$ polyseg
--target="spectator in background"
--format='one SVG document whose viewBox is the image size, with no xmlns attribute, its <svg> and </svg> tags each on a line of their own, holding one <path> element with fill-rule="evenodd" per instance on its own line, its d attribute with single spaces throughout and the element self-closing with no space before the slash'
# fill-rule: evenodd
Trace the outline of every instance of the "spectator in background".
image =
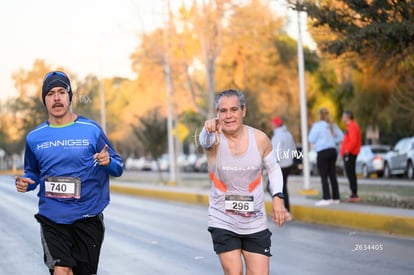
<svg viewBox="0 0 414 275">
<path fill-rule="evenodd" d="M 340 154 L 344 161 L 344 165 L 346 174 L 348 179 L 351 192 L 350 197 L 345 201 L 352 202 L 360 202 L 360 198 L 358 195 L 357 181 L 356 170 L 356 158 L 359 153 L 361 146 L 362 141 L 360 128 L 358 124 L 354 121 L 354 116 L 352 111 L 347 110 L 343 112 L 342 119 L 343 123 L 346 125 L 346 129 L 344 133 L 344 138 L 340 150 Z"/>
<path fill-rule="evenodd" d="M 288 191 L 287 184 L 288 176 L 293 165 L 293 157 L 295 154 L 296 149 L 296 145 L 292 135 L 284 124 L 283 120 L 278 117 L 274 117 L 271 122 L 273 129 L 273 135 L 271 140 L 274 151 L 277 159 L 282 170 L 283 179 L 283 183 L 284 204 L 287 211 L 288 211 L 286 220 L 293 220 L 290 212 L 290 204 Z"/>
<path fill-rule="evenodd" d="M 329 111 L 325 108 L 321 108 L 319 111 L 319 121 L 313 124 L 308 137 L 309 142 L 312 144 L 317 154 L 317 165 L 321 180 L 322 186 L 322 192 L 323 198 L 315 204 L 318 206 L 326 206 L 332 203 L 338 204 L 340 200 L 339 188 L 336 173 L 336 169 L 335 165 L 338 154 L 336 147 L 336 145 L 342 141 L 343 137 L 343 133 L 335 123 L 331 122 Z M 332 189 L 332 195 L 331 195 L 328 178 Z"/>
</svg>

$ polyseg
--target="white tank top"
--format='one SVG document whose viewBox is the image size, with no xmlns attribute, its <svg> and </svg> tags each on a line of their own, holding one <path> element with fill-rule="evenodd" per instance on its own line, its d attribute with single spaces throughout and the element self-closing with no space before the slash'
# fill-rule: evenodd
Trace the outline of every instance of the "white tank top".
<svg viewBox="0 0 414 275">
<path fill-rule="evenodd" d="M 220 143 L 217 150 L 216 160 L 210 172 L 211 186 L 209 200 L 209 211 L 208 226 L 225 229 L 240 234 L 249 234 L 268 229 L 264 203 L 264 193 L 262 183 L 262 160 L 258 150 L 254 134 L 253 128 L 248 126 L 248 146 L 247 151 L 240 155 L 233 155 L 229 148 L 227 140 L 223 134 L 220 135 Z"/>
</svg>

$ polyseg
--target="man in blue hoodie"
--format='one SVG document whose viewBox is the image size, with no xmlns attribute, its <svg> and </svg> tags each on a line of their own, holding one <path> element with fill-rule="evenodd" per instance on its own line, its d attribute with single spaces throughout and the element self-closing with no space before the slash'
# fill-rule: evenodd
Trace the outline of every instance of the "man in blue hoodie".
<svg viewBox="0 0 414 275">
<path fill-rule="evenodd" d="M 16 188 L 18 192 L 25 192 L 35 190 L 38 186 L 39 210 L 35 217 L 41 226 L 41 236 L 44 253 L 44 261 L 51 274 L 97 274 L 100 251 L 104 235 L 103 211 L 110 202 L 109 176 L 119 177 L 123 171 L 123 162 L 120 156 L 116 153 L 102 129 L 96 122 L 81 116 L 72 113 L 70 108 L 73 94 L 68 76 L 60 71 L 54 71 L 47 74 L 44 79 L 42 89 L 42 100 L 48 112 L 48 119 L 42 123 L 27 135 L 26 140 L 24 167 L 24 176 L 16 176 Z"/>
</svg>

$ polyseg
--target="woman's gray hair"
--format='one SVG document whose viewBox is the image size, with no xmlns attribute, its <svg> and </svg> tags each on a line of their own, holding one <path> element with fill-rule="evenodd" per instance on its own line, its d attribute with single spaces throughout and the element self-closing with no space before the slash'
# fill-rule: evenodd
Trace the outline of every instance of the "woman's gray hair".
<svg viewBox="0 0 414 275">
<path fill-rule="evenodd" d="M 237 97 L 239 102 L 239 106 L 240 106 L 242 110 L 246 104 L 245 97 L 243 93 L 237 90 L 229 89 L 230 90 L 225 90 L 221 92 L 216 96 L 215 101 L 215 109 L 218 110 L 219 104 L 220 99 L 223 97 L 228 97 L 235 96 Z"/>
</svg>

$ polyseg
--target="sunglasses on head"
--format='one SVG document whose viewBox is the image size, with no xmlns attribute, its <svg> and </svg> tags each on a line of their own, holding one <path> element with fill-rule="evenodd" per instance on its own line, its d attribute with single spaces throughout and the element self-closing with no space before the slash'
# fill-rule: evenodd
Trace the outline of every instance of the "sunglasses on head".
<svg viewBox="0 0 414 275">
<path fill-rule="evenodd" d="M 66 78 L 68 78 L 66 74 L 60 71 L 51 71 L 53 72 L 49 72 L 44 78 L 44 81 L 48 79 L 50 76 L 55 75 L 62 76 Z"/>
</svg>

